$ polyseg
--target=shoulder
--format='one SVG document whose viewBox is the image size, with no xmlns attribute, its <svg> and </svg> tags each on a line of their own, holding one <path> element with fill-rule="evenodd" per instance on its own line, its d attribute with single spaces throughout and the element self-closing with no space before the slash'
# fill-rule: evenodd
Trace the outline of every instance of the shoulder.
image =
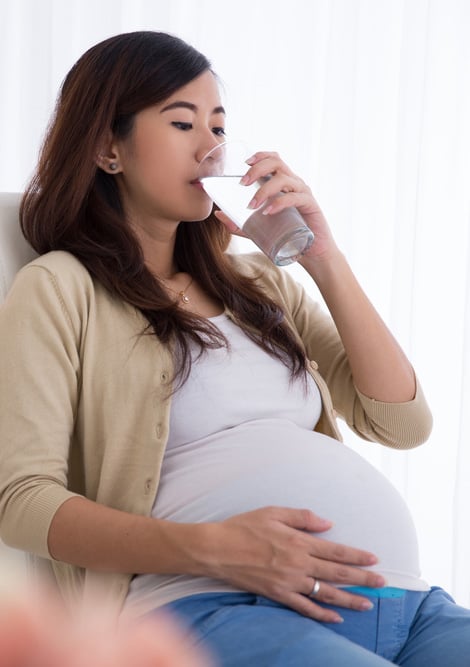
<svg viewBox="0 0 470 667">
<path fill-rule="evenodd" d="M 103 291 L 103 289 L 91 275 L 84 265 L 73 255 L 65 251 L 53 251 L 36 258 L 24 266 L 18 273 L 13 283 L 11 293 L 27 292 L 35 295 L 39 298 L 48 293 L 55 293 L 57 297 L 62 298 L 69 304 L 76 302 L 93 299 L 97 291 Z"/>
<path fill-rule="evenodd" d="M 36 258 L 24 266 L 17 275 L 32 280 L 42 273 L 48 274 L 55 277 L 65 283 L 76 281 L 84 283 L 91 281 L 91 277 L 88 271 L 85 267 L 75 256 L 68 252 L 64 251 L 53 251 Z"/>
<path fill-rule="evenodd" d="M 24 266 L 17 274 L 2 306 L 2 314 L 8 315 L 12 318 L 37 318 L 46 316 L 50 319 L 62 315 L 67 321 L 75 323 L 82 321 L 90 309 L 90 305 L 97 299 L 97 292 L 103 290 L 94 280 L 83 264 L 70 253 L 62 251 L 54 251 L 38 257 Z"/>
</svg>

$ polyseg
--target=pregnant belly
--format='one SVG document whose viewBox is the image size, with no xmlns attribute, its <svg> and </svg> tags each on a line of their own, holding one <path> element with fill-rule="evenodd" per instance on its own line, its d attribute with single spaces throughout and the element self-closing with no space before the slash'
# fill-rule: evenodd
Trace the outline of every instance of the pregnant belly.
<svg viewBox="0 0 470 667">
<path fill-rule="evenodd" d="M 300 428 L 281 420 L 250 422 L 166 453 L 162 474 L 162 479 L 153 512 L 154 516 L 180 522 L 218 521 L 233 515 L 269 505 L 311 509 L 315 513 L 333 522 L 333 527 L 318 537 L 370 551 L 379 558 L 379 564 L 373 568 L 384 575 L 389 585 L 421 590 L 428 587 L 420 578 L 417 538 L 413 522 L 406 504 L 398 492 L 382 474 L 356 453 L 343 444 L 326 436 Z"/>
</svg>

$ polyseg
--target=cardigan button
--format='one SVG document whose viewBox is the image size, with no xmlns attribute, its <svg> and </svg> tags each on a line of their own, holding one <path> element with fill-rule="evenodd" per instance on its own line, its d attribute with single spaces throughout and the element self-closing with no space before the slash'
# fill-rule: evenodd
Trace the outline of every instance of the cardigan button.
<svg viewBox="0 0 470 667">
<path fill-rule="evenodd" d="M 161 379 L 162 383 L 164 383 L 168 381 L 168 372 L 166 371 L 162 371 L 161 374 Z"/>
<path fill-rule="evenodd" d="M 150 478 L 148 478 L 145 482 L 144 487 L 145 491 L 145 495 L 147 495 L 151 492 L 152 488 L 152 484 L 153 480 Z"/>
<path fill-rule="evenodd" d="M 156 425 L 155 432 L 158 440 L 162 438 L 163 431 L 163 428 L 161 423 L 160 423 Z"/>
</svg>

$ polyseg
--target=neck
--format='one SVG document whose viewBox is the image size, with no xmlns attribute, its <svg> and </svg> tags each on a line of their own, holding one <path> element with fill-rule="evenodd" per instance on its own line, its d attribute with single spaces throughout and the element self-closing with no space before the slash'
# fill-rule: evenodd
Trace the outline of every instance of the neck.
<svg viewBox="0 0 470 667">
<path fill-rule="evenodd" d="M 165 279 L 171 279 L 179 271 L 174 256 L 174 252 L 176 236 L 176 225 L 172 230 L 168 229 L 164 230 L 164 233 L 158 233 L 154 229 L 150 235 L 147 230 L 139 226 L 133 228 L 142 249 L 145 263 L 149 270 L 156 276 Z"/>
</svg>

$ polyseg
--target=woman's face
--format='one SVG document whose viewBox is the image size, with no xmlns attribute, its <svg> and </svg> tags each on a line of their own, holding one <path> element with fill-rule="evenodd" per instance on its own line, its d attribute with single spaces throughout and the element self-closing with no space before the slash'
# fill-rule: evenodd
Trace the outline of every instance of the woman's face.
<svg viewBox="0 0 470 667">
<path fill-rule="evenodd" d="M 116 155 L 120 172 L 117 176 L 125 210 L 131 223 L 145 226 L 184 220 L 201 220 L 206 218 L 212 210 L 212 202 L 196 181 L 199 161 L 214 146 L 224 141 L 225 114 L 220 99 L 218 87 L 214 76 L 209 70 L 175 92 L 162 103 L 145 109 L 136 115 L 134 125 L 128 138 L 114 141 L 113 148 Z"/>
</svg>

